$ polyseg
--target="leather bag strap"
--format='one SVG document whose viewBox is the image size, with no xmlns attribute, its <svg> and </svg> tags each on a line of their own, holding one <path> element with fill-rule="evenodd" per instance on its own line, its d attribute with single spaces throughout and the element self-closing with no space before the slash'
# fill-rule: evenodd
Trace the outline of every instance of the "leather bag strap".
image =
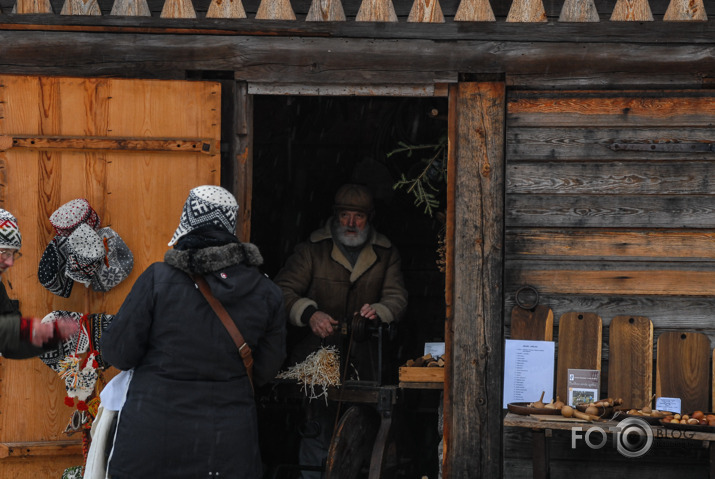
<svg viewBox="0 0 715 479">
<path fill-rule="evenodd" d="M 221 303 L 215 297 L 212 293 L 209 285 L 203 276 L 199 275 L 191 275 L 192 278 L 207 301 L 226 328 L 237 347 L 240 355 L 246 368 L 249 379 L 253 389 L 253 364 L 252 351 L 228 313 Z"/>
</svg>

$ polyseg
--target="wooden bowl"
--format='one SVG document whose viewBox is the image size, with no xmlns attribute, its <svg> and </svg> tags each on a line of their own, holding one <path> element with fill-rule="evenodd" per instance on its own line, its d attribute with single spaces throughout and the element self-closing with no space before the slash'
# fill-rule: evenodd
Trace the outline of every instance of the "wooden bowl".
<svg viewBox="0 0 715 479">
<path fill-rule="evenodd" d="M 560 409 L 545 408 L 541 408 L 529 407 L 527 402 L 519 402 L 515 403 L 509 403 L 507 406 L 507 410 L 515 414 L 524 415 L 536 414 L 547 415 L 560 415 L 561 413 Z"/>
</svg>

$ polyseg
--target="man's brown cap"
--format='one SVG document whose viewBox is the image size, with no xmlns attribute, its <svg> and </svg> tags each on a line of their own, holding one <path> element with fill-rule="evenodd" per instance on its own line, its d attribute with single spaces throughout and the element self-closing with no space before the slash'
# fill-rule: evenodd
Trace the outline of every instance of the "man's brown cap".
<svg viewBox="0 0 715 479">
<path fill-rule="evenodd" d="M 345 184 L 338 189 L 335 196 L 334 205 L 334 209 L 336 213 L 340 211 L 347 210 L 360 211 L 368 215 L 373 213 L 374 209 L 373 196 L 369 189 L 363 185 L 353 184 Z"/>
</svg>

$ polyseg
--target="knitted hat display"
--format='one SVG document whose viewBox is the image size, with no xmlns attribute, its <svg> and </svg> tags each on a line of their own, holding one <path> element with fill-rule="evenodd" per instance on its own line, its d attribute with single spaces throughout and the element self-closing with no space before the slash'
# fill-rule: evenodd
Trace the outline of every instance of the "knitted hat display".
<svg viewBox="0 0 715 479">
<path fill-rule="evenodd" d="M 89 329 L 90 345 L 91 349 L 97 352 L 95 360 L 98 364 L 98 369 L 104 370 L 111 366 L 105 361 L 102 355 L 101 346 L 101 337 L 112 321 L 114 317 L 114 315 L 103 313 L 98 313 L 96 314 L 90 314 L 87 321 Z"/>
<path fill-rule="evenodd" d="M 97 232 L 88 225 L 83 223 L 78 226 L 68 238 L 67 245 L 68 260 L 65 274 L 71 279 L 89 286 L 93 277 L 99 269 L 104 259 L 105 252 L 103 242 Z"/>
<path fill-rule="evenodd" d="M 21 245 L 21 235 L 18 227 L 16 218 L 11 213 L 4 209 L 0 209 L 0 248 L 15 249 L 20 249 Z"/>
<path fill-rule="evenodd" d="M 70 236 L 80 224 L 87 224 L 93 229 L 98 229 L 100 224 L 100 219 L 96 211 L 92 208 L 87 200 L 82 198 L 69 201 L 56 210 L 49 218 L 50 222 L 59 236 Z"/>
<path fill-rule="evenodd" d="M 133 254 L 120 236 L 111 227 L 106 227 L 98 230 L 98 235 L 102 240 L 106 255 L 98 270 L 91 280 L 92 290 L 100 292 L 107 292 L 124 280 L 129 275 L 133 268 Z"/>
<path fill-rule="evenodd" d="M 204 185 L 192 189 L 184 205 L 179 225 L 168 245 L 173 246 L 181 237 L 198 228 L 210 225 L 217 226 L 231 233 L 235 233 L 237 214 L 239 206 L 234 196 L 228 191 L 222 187 L 210 185 Z"/>
<path fill-rule="evenodd" d="M 89 340 L 84 334 L 77 334 L 69 337 L 59 343 L 52 349 L 39 356 L 43 363 L 56 372 L 60 373 L 60 362 L 69 356 L 75 354 L 75 352 L 86 352 L 89 348 Z M 58 318 L 65 317 L 69 318 L 80 324 L 82 317 L 81 313 L 60 310 L 56 310 L 48 314 L 42 319 L 42 323 L 55 322 Z M 82 336 L 82 344 L 77 344 Z"/>
<path fill-rule="evenodd" d="M 56 236 L 50 242 L 43 253 L 39 263 L 38 274 L 38 278 L 41 284 L 53 294 L 66 298 L 70 297 L 74 281 L 65 275 L 67 260 L 67 245 L 68 237 Z"/>
</svg>

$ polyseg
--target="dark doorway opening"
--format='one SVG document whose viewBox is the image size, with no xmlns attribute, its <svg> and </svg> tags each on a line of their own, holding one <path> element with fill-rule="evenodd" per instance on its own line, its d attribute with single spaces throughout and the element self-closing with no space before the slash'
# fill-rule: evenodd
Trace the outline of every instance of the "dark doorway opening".
<svg viewBox="0 0 715 479">
<path fill-rule="evenodd" d="M 400 364 L 423 355 L 424 342 L 444 341 L 444 273 L 440 270 L 439 239 L 444 219 L 446 183 L 434 178 L 435 191 L 428 190 L 439 203 L 431 216 L 424 213 L 424 205 L 415 206 L 415 195 L 392 187 L 403 177 L 411 180 L 424 172 L 434 151 L 433 145 L 445 144 L 447 129 L 447 99 L 441 98 L 341 97 L 254 96 L 253 185 L 251 241 L 259 246 L 264 257 L 264 272 L 272 279 L 283 265 L 297 243 L 303 241 L 331 215 L 335 191 L 342 184 L 349 182 L 365 184 L 373 190 L 376 203 L 374 226 L 397 246 L 402 258 L 402 268 L 409 295 L 407 312 L 397 328 L 397 337 L 391 353 L 391 377 L 384 378 L 385 384 L 397 384 L 397 369 Z M 417 452 L 408 468 L 395 477 L 436 477 L 438 437 L 436 423 L 439 391 L 403 390 L 401 399 L 410 406 L 404 410 L 412 419 L 398 433 L 407 437 Z M 297 430 L 297 407 L 281 400 L 277 409 L 267 398 L 261 418 L 262 448 L 269 475 L 277 463 L 296 463 L 296 437 L 275 431 Z M 389 153 L 407 146 L 412 152 Z M 297 477 L 294 471 L 284 475 L 270 477 Z"/>
</svg>

